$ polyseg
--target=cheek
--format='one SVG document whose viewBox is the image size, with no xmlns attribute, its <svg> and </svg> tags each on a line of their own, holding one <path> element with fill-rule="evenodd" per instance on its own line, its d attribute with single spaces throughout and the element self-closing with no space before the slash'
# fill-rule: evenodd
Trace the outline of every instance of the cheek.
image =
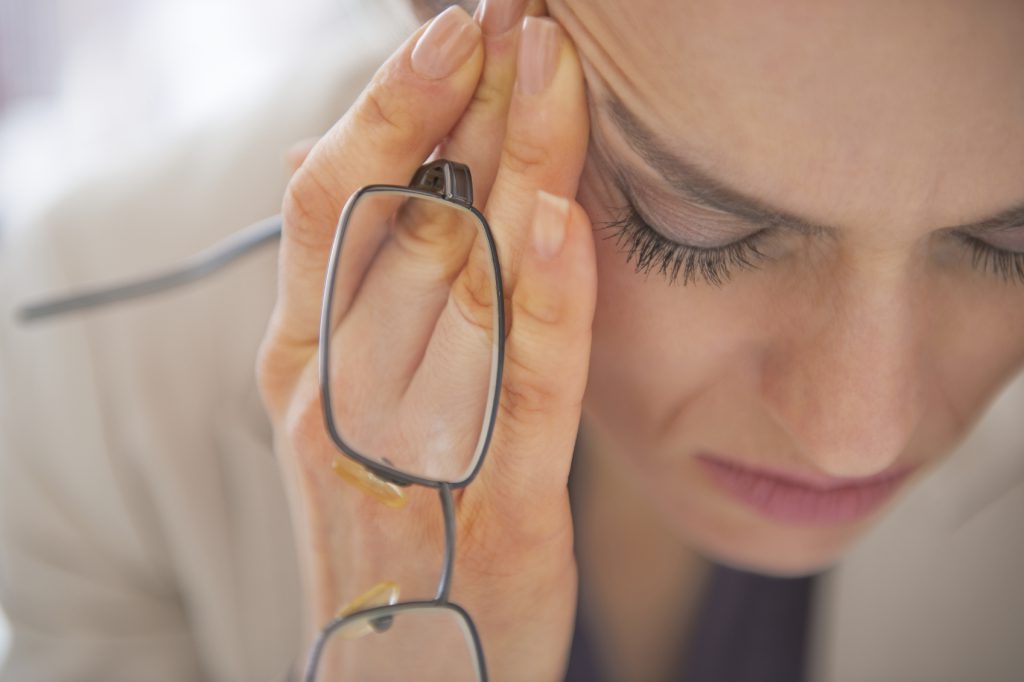
<svg viewBox="0 0 1024 682">
<path fill-rule="evenodd" d="M 702 287 L 669 286 L 657 273 L 637 274 L 616 245 L 612 234 L 597 232 L 598 296 L 586 407 L 618 441 L 629 442 L 629 452 L 651 452 L 674 426 L 676 418 L 727 373 L 736 371 L 736 359 L 749 335 L 742 325 L 723 314 L 723 291 Z"/>
<path fill-rule="evenodd" d="M 982 281 L 980 286 L 949 286 L 941 300 L 933 302 L 930 346 L 935 349 L 935 371 L 942 378 L 941 389 L 953 407 L 957 439 L 978 418 L 984 407 L 1003 385 L 1017 374 L 1024 363 L 1024 290 L 1016 286 L 1007 286 L 1004 282 L 988 283 Z"/>
<path fill-rule="evenodd" d="M 591 421 L 599 423 L 609 440 L 648 468 L 664 468 L 665 460 L 696 444 L 711 445 L 707 417 L 734 421 L 741 418 L 750 432 L 754 431 L 757 388 L 754 384 L 759 346 L 764 343 L 764 288 L 751 278 L 741 278 L 720 289 L 705 284 L 671 285 L 655 270 L 639 274 L 616 241 L 615 227 L 604 227 L 617 217 L 615 197 L 588 166 L 577 197 L 594 223 L 598 276 L 598 291 L 589 379 L 584 407 Z"/>
</svg>

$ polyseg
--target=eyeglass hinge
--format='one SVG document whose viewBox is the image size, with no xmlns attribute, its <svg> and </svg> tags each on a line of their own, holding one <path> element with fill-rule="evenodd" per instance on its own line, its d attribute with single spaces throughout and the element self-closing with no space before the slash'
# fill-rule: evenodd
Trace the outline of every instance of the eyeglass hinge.
<svg viewBox="0 0 1024 682">
<path fill-rule="evenodd" d="M 439 159 L 422 165 L 414 175 L 410 183 L 410 187 L 432 193 L 440 197 L 468 206 L 472 206 L 473 200 L 472 180 L 469 168 L 464 164 L 444 159 Z"/>
</svg>

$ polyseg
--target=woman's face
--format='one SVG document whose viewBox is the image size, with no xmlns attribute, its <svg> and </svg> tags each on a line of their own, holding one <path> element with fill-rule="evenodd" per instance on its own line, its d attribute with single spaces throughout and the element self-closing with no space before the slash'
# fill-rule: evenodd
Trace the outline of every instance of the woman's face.
<svg viewBox="0 0 1024 682">
<path fill-rule="evenodd" d="M 681 536 L 712 557 L 769 572 L 798 573 L 822 568 L 878 517 L 882 505 L 950 451 L 1024 359 L 1024 122 L 1024 6 L 1017 2 L 789 3 L 549 0 L 549 10 L 573 38 L 583 61 L 590 94 L 593 138 L 580 196 L 598 231 L 599 296 L 584 425 L 608 450 L 627 461 L 637 484 Z"/>
</svg>

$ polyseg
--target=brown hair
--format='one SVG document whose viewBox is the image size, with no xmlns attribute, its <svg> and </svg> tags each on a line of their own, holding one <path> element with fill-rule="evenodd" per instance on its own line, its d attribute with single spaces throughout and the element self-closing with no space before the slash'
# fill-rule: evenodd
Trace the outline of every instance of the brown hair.
<svg viewBox="0 0 1024 682">
<path fill-rule="evenodd" d="M 415 14 L 423 21 L 432 17 L 438 14 L 448 7 L 454 5 L 460 5 L 468 12 L 472 14 L 478 4 L 478 0 L 460 0 L 456 1 L 446 0 L 409 0 Z"/>
</svg>

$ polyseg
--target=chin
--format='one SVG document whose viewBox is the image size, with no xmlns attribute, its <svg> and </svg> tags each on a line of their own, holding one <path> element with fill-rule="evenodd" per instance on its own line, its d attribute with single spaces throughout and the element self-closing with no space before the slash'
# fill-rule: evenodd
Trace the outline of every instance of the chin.
<svg viewBox="0 0 1024 682">
<path fill-rule="evenodd" d="M 830 550 L 819 547 L 789 547 L 784 550 L 777 548 L 762 546 L 765 543 L 756 541 L 736 546 L 729 546 L 725 543 L 717 542 L 714 546 L 695 542 L 693 546 L 706 557 L 718 563 L 749 572 L 778 577 L 797 577 L 817 574 L 829 569 L 839 561 L 845 548 Z"/>
</svg>

